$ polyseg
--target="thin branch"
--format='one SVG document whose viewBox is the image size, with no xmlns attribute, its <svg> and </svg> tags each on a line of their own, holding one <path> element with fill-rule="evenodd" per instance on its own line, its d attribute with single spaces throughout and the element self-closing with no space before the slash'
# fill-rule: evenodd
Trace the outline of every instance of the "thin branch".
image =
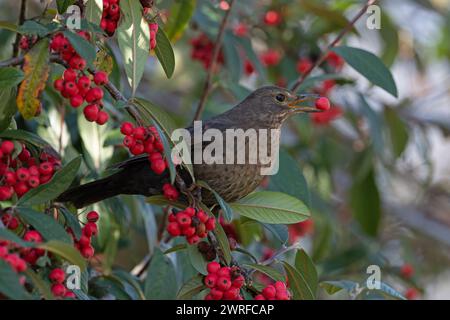
<svg viewBox="0 0 450 320">
<path fill-rule="evenodd" d="M 21 0 L 21 3 L 19 17 L 19 21 L 18 25 L 22 25 L 24 23 L 26 14 L 26 4 L 27 0 Z M 21 37 L 21 35 L 22 34 L 18 33 L 16 35 L 15 41 L 13 45 L 13 57 L 17 57 L 19 53 L 19 49 Z"/>
<path fill-rule="evenodd" d="M 211 63 L 209 67 L 202 94 L 194 117 L 194 121 L 199 120 L 204 110 L 206 101 L 207 98 L 211 89 L 214 70 L 216 69 L 217 61 L 220 51 L 224 34 L 225 28 L 227 24 L 235 0 L 231 0 L 229 3 L 229 8 L 226 12 L 221 23 L 218 34 L 216 39 Z"/>
<path fill-rule="evenodd" d="M 358 20 L 366 13 L 369 7 L 377 2 L 377 0 L 368 0 L 364 6 L 358 13 L 347 25 L 338 35 L 333 42 L 331 42 L 323 52 L 319 59 L 304 73 L 299 77 L 292 87 L 290 91 L 296 92 L 301 85 L 316 67 L 320 66 L 326 59 L 328 54 L 332 48 L 336 46 L 343 38 L 353 27 Z"/>
</svg>

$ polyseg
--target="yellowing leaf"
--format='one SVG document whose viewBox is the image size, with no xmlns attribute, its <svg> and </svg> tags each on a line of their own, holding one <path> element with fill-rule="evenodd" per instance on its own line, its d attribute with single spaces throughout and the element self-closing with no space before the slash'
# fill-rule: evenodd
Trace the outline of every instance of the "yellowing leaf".
<svg viewBox="0 0 450 320">
<path fill-rule="evenodd" d="M 39 96 L 44 89 L 49 73 L 49 48 L 48 50 L 49 43 L 47 39 L 43 39 L 30 50 L 24 57 L 24 66 L 23 64 L 24 79 L 20 85 L 17 97 L 17 106 L 19 111 L 25 119 L 30 119 L 35 116 L 40 106 Z"/>
</svg>

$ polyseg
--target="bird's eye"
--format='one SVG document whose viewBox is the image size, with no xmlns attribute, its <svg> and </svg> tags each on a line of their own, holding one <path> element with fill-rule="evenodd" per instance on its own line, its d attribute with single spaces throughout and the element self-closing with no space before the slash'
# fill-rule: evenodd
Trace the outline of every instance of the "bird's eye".
<svg viewBox="0 0 450 320">
<path fill-rule="evenodd" d="M 280 102 L 284 102 L 286 100 L 286 96 L 282 94 L 277 94 L 279 95 L 276 95 L 275 99 Z"/>
</svg>

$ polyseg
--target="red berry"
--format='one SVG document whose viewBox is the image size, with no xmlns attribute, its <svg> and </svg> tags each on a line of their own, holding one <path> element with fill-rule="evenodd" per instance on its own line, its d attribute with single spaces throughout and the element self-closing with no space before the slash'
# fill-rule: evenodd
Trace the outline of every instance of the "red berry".
<svg viewBox="0 0 450 320">
<path fill-rule="evenodd" d="M 321 97 L 316 100 L 315 105 L 317 109 L 325 111 L 330 109 L 330 101 L 325 97 Z"/>
<path fill-rule="evenodd" d="M 192 245 L 198 243 L 200 240 L 199 236 L 198 236 L 194 234 L 194 235 L 191 236 L 187 238 L 187 242 Z"/>
<path fill-rule="evenodd" d="M 180 235 L 181 233 L 180 227 L 179 227 L 178 223 L 174 222 L 168 223 L 167 230 L 171 236 L 175 237 Z"/>
<path fill-rule="evenodd" d="M 87 76 L 82 76 L 78 79 L 77 84 L 78 88 L 83 92 L 87 92 L 87 91 L 90 87 L 91 81 L 89 77 Z"/>
<path fill-rule="evenodd" d="M 54 282 L 61 284 L 64 282 L 65 278 L 65 274 L 64 270 L 60 269 L 61 268 L 56 268 L 51 271 L 49 275 L 49 279 Z"/>
<path fill-rule="evenodd" d="M 94 223 L 98 221 L 99 217 L 99 215 L 96 211 L 93 211 L 89 212 L 86 216 L 86 217 L 89 222 L 94 222 Z"/>
<path fill-rule="evenodd" d="M 231 268 L 227 267 L 221 267 L 217 272 L 218 276 L 222 276 L 230 278 L 231 274 Z"/>
<path fill-rule="evenodd" d="M 200 210 L 199 210 L 196 215 L 197 217 L 200 221 L 200 222 L 205 223 L 207 222 L 209 218 L 208 213 L 207 215 L 204 211 Z"/>
<path fill-rule="evenodd" d="M 64 87 L 64 91 L 68 96 L 72 97 L 78 94 L 79 90 L 74 81 L 66 81 Z"/>
<path fill-rule="evenodd" d="M 84 97 L 78 94 L 73 96 L 72 96 L 70 100 L 70 103 L 73 108 L 76 108 L 82 105 L 84 101 Z"/>
<path fill-rule="evenodd" d="M 232 287 L 239 288 L 240 288 L 244 285 L 245 281 L 245 280 L 244 276 L 240 275 L 236 277 L 232 282 Z"/>
<path fill-rule="evenodd" d="M 211 297 L 215 300 L 219 300 L 222 299 L 223 295 L 223 291 L 219 290 L 215 288 L 212 288 L 210 292 Z"/>
<path fill-rule="evenodd" d="M 28 184 L 31 188 L 35 188 L 39 186 L 40 184 L 40 182 L 39 177 L 35 176 L 31 176 L 28 180 Z"/>
<path fill-rule="evenodd" d="M 205 224 L 207 230 L 210 231 L 214 230 L 215 228 L 215 219 L 214 217 L 210 217 Z"/>
<path fill-rule="evenodd" d="M 86 66 L 86 60 L 85 60 L 77 55 L 76 55 L 72 57 L 69 62 L 69 66 L 74 69 L 80 70 L 84 70 Z"/>
<path fill-rule="evenodd" d="M 83 229 L 83 233 L 87 236 L 94 236 L 98 234 L 98 228 L 96 224 L 97 223 L 91 222 L 87 222 Z"/>
<path fill-rule="evenodd" d="M 123 142 L 124 146 L 129 147 L 127 148 L 132 148 L 135 144 L 136 143 L 134 138 L 131 136 L 127 135 L 126 137 L 125 135 Z"/>
<path fill-rule="evenodd" d="M 22 181 L 19 182 L 15 184 L 17 185 L 14 186 L 14 190 L 18 197 L 19 197 L 23 196 L 27 191 L 28 193 L 29 188 L 26 182 Z"/>
<path fill-rule="evenodd" d="M 412 277 L 414 273 L 414 269 L 412 265 L 410 264 L 405 264 L 401 267 L 400 271 L 401 275 L 406 278 L 410 278 Z"/>
<path fill-rule="evenodd" d="M 166 164 L 165 161 L 161 160 L 157 160 L 151 163 L 151 169 L 157 174 L 162 174 L 166 168 Z"/>
<path fill-rule="evenodd" d="M 88 259 L 92 258 L 94 254 L 94 250 L 92 246 L 90 244 L 89 246 L 83 247 L 81 249 L 81 253 L 84 258 Z"/>
<path fill-rule="evenodd" d="M 414 300 L 418 297 L 419 293 L 415 288 L 408 288 L 405 293 L 405 297 L 409 300 Z"/>
<path fill-rule="evenodd" d="M 281 17 L 279 13 L 275 11 L 271 10 L 266 13 L 264 17 L 264 22 L 265 24 L 273 26 L 279 24 L 281 21 Z"/>
<path fill-rule="evenodd" d="M 24 148 L 23 148 L 21 152 L 18 157 L 20 161 L 25 162 L 29 160 L 31 156 L 31 155 L 30 151 Z"/>
<path fill-rule="evenodd" d="M 103 85 L 108 83 L 108 76 L 105 72 L 101 71 L 97 71 L 94 76 L 94 80 L 95 84 L 99 85 Z"/>
<path fill-rule="evenodd" d="M 12 153 L 15 147 L 13 142 L 8 140 L 6 140 L 2 142 L 0 148 L 2 152 L 6 155 L 8 155 Z"/>
<path fill-rule="evenodd" d="M 93 122 L 96 121 L 99 113 L 99 107 L 95 104 L 90 104 L 84 108 L 83 112 L 87 121 Z"/>
<path fill-rule="evenodd" d="M 196 233 L 196 228 L 194 227 L 189 226 L 182 228 L 182 234 L 186 236 L 188 238 L 189 238 L 195 235 Z"/>
<path fill-rule="evenodd" d="M 216 283 L 217 288 L 222 291 L 226 291 L 226 290 L 230 289 L 231 285 L 231 282 L 229 277 L 222 276 L 220 277 L 219 277 Z"/>
<path fill-rule="evenodd" d="M 128 136 L 132 134 L 133 132 L 134 127 L 132 123 L 128 122 L 123 122 L 120 129 L 121 133 Z"/>
<path fill-rule="evenodd" d="M 262 290 L 262 293 L 266 299 L 271 300 L 269 299 L 274 299 L 277 293 L 277 291 L 275 287 L 271 285 L 270 285 L 266 287 Z"/>
<path fill-rule="evenodd" d="M 205 285 L 210 288 L 214 288 L 218 279 L 217 275 L 213 274 L 210 274 L 206 276 L 204 280 Z"/>
<path fill-rule="evenodd" d="M 49 175 L 53 173 L 54 171 L 53 165 L 49 162 L 42 162 L 39 166 L 39 172 L 43 175 Z"/>
<path fill-rule="evenodd" d="M 12 187 L 8 186 L 0 186 L 0 201 L 4 201 L 8 200 L 12 197 L 13 193 L 14 192 Z"/>
<path fill-rule="evenodd" d="M 78 243 L 81 245 L 79 246 L 85 247 L 89 246 L 91 244 L 91 240 L 90 237 L 85 236 L 87 235 L 82 235 L 79 240 Z"/>
<path fill-rule="evenodd" d="M 232 287 L 223 293 L 223 299 L 228 300 L 236 300 L 239 296 L 240 290 L 237 288 Z"/>
<path fill-rule="evenodd" d="M 309 71 L 313 65 L 310 59 L 306 58 L 302 58 L 304 59 L 299 60 L 296 66 L 297 71 L 302 74 L 303 74 Z"/>
<path fill-rule="evenodd" d="M 100 100 L 103 98 L 104 93 L 102 89 L 98 87 L 94 87 L 96 88 L 91 88 L 86 94 L 86 98 L 85 96 L 86 101 L 90 103 L 93 102 Z"/>
<path fill-rule="evenodd" d="M 20 181 L 28 181 L 29 177 L 30 179 L 30 174 L 28 169 L 26 168 L 19 168 L 16 172 L 17 179 Z"/>
<path fill-rule="evenodd" d="M 181 227 L 190 226 L 192 221 L 190 217 L 186 214 L 181 212 L 177 214 L 176 217 L 178 223 Z"/>
<path fill-rule="evenodd" d="M 266 300 L 262 294 L 259 294 L 255 296 L 254 300 Z"/>
<path fill-rule="evenodd" d="M 99 125 L 103 125 L 107 122 L 109 118 L 109 114 L 106 112 L 102 110 L 100 110 L 98 114 L 98 116 L 96 122 Z"/>
<path fill-rule="evenodd" d="M 16 182 L 17 181 L 15 172 L 11 171 L 7 171 L 9 172 L 6 172 L 4 178 L 5 184 L 9 186 L 13 186 Z"/>
<path fill-rule="evenodd" d="M 77 76 L 77 72 L 73 69 L 66 69 L 63 74 L 63 78 L 65 82 L 74 82 L 76 80 Z"/>
<path fill-rule="evenodd" d="M 23 239 L 26 241 L 38 243 L 42 242 L 42 238 L 41 234 L 37 231 L 33 230 L 29 231 L 27 231 L 24 236 Z"/>
<path fill-rule="evenodd" d="M 64 293 L 64 298 L 71 299 L 75 299 L 76 297 L 75 293 L 74 293 L 71 291 L 66 291 L 65 295 Z"/>
<path fill-rule="evenodd" d="M 54 81 L 54 88 L 58 91 L 62 91 L 64 88 L 64 80 L 60 78 Z"/>
<path fill-rule="evenodd" d="M 66 293 L 66 289 L 64 285 L 59 283 L 57 283 L 52 285 L 51 290 L 54 296 L 59 297 L 63 297 L 65 294 Z"/>
<path fill-rule="evenodd" d="M 143 154 L 145 150 L 144 146 L 141 141 L 137 141 L 130 149 L 130 152 L 134 155 L 138 155 Z"/>
<path fill-rule="evenodd" d="M 133 131 L 133 135 L 135 139 L 142 140 L 145 138 L 146 132 L 145 128 L 141 127 L 136 127 Z"/>
</svg>

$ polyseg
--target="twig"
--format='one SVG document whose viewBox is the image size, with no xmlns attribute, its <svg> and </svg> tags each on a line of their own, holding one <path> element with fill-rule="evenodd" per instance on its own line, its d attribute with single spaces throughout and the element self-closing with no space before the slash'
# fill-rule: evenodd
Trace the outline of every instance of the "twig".
<svg viewBox="0 0 450 320">
<path fill-rule="evenodd" d="M 27 0 L 21 0 L 21 3 L 19 17 L 19 21 L 18 25 L 22 25 L 25 20 L 26 10 L 26 4 Z M 19 53 L 19 47 L 21 38 L 21 34 L 17 32 L 16 36 L 15 41 L 13 45 L 13 57 L 17 57 Z"/>
<path fill-rule="evenodd" d="M 221 23 L 218 34 L 216 39 L 211 63 L 209 67 L 202 94 L 194 117 L 194 121 L 199 120 L 204 110 L 206 101 L 207 98 L 211 89 L 214 70 L 216 69 L 217 61 L 220 51 L 224 34 L 225 29 L 235 0 L 231 0 L 229 3 L 229 8 L 226 12 Z"/>
<path fill-rule="evenodd" d="M 300 86 L 311 73 L 314 69 L 320 65 L 326 60 L 327 56 L 331 49 L 337 45 L 348 32 L 352 29 L 354 25 L 366 12 L 369 6 L 375 4 L 378 0 L 368 0 L 364 6 L 358 13 L 347 25 L 338 35 L 334 41 L 329 44 L 320 57 L 307 71 L 300 76 L 294 84 L 290 90 L 294 92 L 297 91 Z"/>
</svg>

